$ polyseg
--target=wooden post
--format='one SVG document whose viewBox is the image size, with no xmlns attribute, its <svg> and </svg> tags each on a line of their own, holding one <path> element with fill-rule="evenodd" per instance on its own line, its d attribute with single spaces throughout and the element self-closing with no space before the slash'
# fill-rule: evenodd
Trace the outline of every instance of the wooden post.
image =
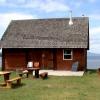
<svg viewBox="0 0 100 100">
<path fill-rule="evenodd" d="M 20 85 L 21 83 L 21 79 L 18 79 L 17 81 L 17 85 Z"/>
<path fill-rule="evenodd" d="M 7 82 L 7 88 L 12 88 L 12 82 L 8 81 L 10 82 Z"/>
<path fill-rule="evenodd" d="M 5 49 L 2 49 L 2 70 L 5 70 L 5 51 L 4 53 Z"/>
</svg>

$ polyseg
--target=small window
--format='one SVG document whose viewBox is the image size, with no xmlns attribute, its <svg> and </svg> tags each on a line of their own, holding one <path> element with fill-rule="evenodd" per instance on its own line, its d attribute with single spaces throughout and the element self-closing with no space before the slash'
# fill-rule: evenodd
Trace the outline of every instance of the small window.
<svg viewBox="0 0 100 100">
<path fill-rule="evenodd" d="M 72 50 L 68 49 L 64 49 L 63 52 L 63 59 L 66 60 L 72 60 Z"/>
</svg>

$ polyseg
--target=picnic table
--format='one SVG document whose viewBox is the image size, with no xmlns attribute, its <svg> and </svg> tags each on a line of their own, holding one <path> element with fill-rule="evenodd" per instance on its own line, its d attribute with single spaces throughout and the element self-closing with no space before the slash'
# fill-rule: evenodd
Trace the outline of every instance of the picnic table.
<svg viewBox="0 0 100 100">
<path fill-rule="evenodd" d="M 4 82 L 7 83 L 5 82 L 10 79 L 9 78 L 11 72 L 7 71 L 0 71 L 0 76 L 3 75 L 4 77 Z"/>
<path fill-rule="evenodd" d="M 26 68 L 28 71 L 30 75 L 31 73 L 32 75 L 33 71 L 35 71 L 35 77 L 38 78 L 39 78 L 39 72 L 40 68 L 35 68 L 31 67 L 33 68 Z"/>
</svg>

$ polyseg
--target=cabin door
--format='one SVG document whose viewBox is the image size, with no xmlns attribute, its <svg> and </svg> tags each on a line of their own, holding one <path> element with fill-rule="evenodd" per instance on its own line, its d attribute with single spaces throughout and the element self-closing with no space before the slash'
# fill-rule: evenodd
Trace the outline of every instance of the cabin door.
<svg viewBox="0 0 100 100">
<path fill-rule="evenodd" d="M 52 69 L 53 69 L 54 66 L 53 61 L 53 50 L 51 49 L 44 49 L 42 52 L 41 56 L 42 62 L 41 69 L 49 69 L 47 70 Z"/>
<path fill-rule="evenodd" d="M 41 48 L 40 50 L 38 49 L 33 49 L 29 52 L 28 57 L 28 61 L 32 61 L 34 63 L 35 62 L 39 62 L 39 66 L 41 66 Z"/>
<path fill-rule="evenodd" d="M 29 52 L 28 60 L 29 58 L 32 62 L 33 60 L 33 64 L 35 61 L 38 61 L 40 66 L 40 69 L 55 69 L 53 68 L 54 66 L 54 56 L 53 58 L 54 54 L 53 56 L 53 50 L 51 49 L 34 49 Z"/>
</svg>

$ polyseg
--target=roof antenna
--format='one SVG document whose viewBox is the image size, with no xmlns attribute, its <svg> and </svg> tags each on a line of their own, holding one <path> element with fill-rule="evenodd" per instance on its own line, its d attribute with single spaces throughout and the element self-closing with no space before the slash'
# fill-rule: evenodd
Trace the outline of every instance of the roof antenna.
<svg viewBox="0 0 100 100">
<path fill-rule="evenodd" d="M 69 24 L 70 26 L 73 25 L 72 16 L 72 10 L 70 10 L 70 17 Z"/>
</svg>

